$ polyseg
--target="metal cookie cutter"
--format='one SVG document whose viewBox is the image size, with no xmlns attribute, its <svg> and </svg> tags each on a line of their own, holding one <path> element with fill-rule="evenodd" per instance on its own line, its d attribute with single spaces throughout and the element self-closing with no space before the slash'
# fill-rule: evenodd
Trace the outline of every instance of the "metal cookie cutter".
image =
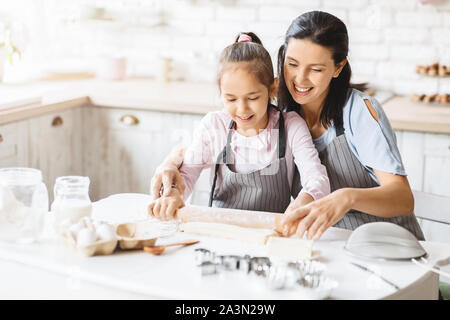
<svg viewBox="0 0 450 320">
<path fill-rule="evenodd" d="M 239 271 L 245 274 L 248 274 L 250 271 L 250 263 L 251 257 L 248 255 L 244 255 L 246 256 L 240 256 L 239 259 L 239 265 L 238 267 Z"/>
<path fill-rule="evenodd" d="M 304 287 L 314 289 L 318 288 L 321 284 L 325 278 L 323 276 L 319 275 L 308 274 L 302 277 L 298 280 L 298 284 Z"/>
<path fill-rule="evenodd" d="M 289 266 L 298 270 L 301 274 L 301 276 L 310 275 L 322 275 L 326 269 L 326 266 L 322 263 L 316 261 L 306 260 L 299 260 L 295 262 L 289 262 L 288 265 Z"/>
<path fill-rule="evenodd" d="M 207 275 L 216 274 L 218 271 L 219 265 L 209 261 L 205 261 L 207 262 L 202 262 L 199 266 L 201 270 L 201 274 L 202 276 Z"/>
<path fill-rule="evenodd" d="M 225 270 L 232 271 L 238 270 L 241 257 L 240 256 L 232 255 L 223 255 L 225 256 L 220 256 L 216 258 L 216 263 L 219 263 L 221 267 Z"/>
<path fill-rule="evenodd" d="M 196 265 L 200 268 L 202 276 L 214 274 L 218 273 L 218 272 L 220 268 L 220 264 L 217 263 L 217 258 L 214 252 L 204 248 L 198 248 L 194 250 L 195 254 L 195 261 Z"/>
<path fill-rule="evenodd" d="M 254 272 L 256 275 L 261 276 L 267 276 L 271 263 L 270 259 L 267 257 L 254 257 L 250 258 L 250 272 Z"/>
<path fill-rule="evenodd" d="M 274 265 L 270 267 L 268 273 L 267 278 L 267 282 L 268 286 L 272 289 L 276 289 L 291 288 L 295 286 L 301 277 L 300 271 L 296 268 L 287 264 L 281 265 Z"/>
<path fill-rule="evenodd" d="M 195 261 L 197 266 L 199 266 L 206 262 L 215 263 L 215 257 L 216 259 L 215 253 L 209 250 L 202 248 L 198 248 L 194 250 L 195 254 Z"/>
</svg>

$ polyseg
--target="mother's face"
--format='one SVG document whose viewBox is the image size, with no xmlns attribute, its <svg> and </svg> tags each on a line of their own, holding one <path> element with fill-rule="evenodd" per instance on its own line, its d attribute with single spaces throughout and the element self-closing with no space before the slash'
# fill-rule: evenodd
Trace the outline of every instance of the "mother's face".
<svg viewBox="0 0 450 320">
<path fill-rule="evenodd" d="M 284 76 L 287 87 L 295 102 L 302 105 L 312 104 L 324 101 L 329 89 L 329 85 L 333 77 L 337 77 L 346 63 L 346 59 L 337 65 L 332 58 L 332 52 L 327 48 L 314 43 L 307 39 L 299 39 L 291 38 L 288 43 L 284 63 Z"/>
</svg>

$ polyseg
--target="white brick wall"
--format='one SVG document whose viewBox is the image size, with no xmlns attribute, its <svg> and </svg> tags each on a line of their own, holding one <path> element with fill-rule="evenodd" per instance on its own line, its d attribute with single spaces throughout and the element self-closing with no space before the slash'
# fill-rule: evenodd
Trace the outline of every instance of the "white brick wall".
<svg viewBox="0 0 450 320">
<path fill-rule="evenodd" d="M 416 64 L 431 64 L 435 62 L 450 64 L 450 0 L 442 0 L 436 4 L 421 4 L 419 0 L 176 0 L 77 0 L 67 1 L 49 0 L 44 1 L 22 0 L 30 5 L 14 8 L 0 0 L 0 17 L 15 11 L 19 13 L 15 19 L 29 26 L 30 39 L 37 39 L 29 46 L 48 64 L 63 56 L 68 59 L 95 60 L 102 56 L 121 54 L 128 58 L 128 75 L 157 76 L 160 56 L 171 56 L 186 79 L 192 81 L 214 81 L 218 54 L 227 45 L 231 43 L 239 31 L 252 31 L 258 34 L 274 59 L 275 67 L 277 52 L 287 28 L 293 19 L 302 13 L 312 10 L 326 11 L 337 16 L 346 23 L 349 32 L 350 46 L 349 58 L 353 70 L 354 80 L 366 81 L 378 88 L 392 90 L 402 94 L 444 92 L 450 87 L 450 78 L 440 79 L 420 76 L 414 72 Z M 99 23 L 79 19 L 88 6 L 104 7 L 106 11 L 116 21 Z M 151 24 L 158 20 L 161 12 L 165 14 L 167 27 L 149 28 Z M 26 20 L 21 7 L 34 9 L 35 19 L 29 19 L 29 11 Z"/>
</svg>

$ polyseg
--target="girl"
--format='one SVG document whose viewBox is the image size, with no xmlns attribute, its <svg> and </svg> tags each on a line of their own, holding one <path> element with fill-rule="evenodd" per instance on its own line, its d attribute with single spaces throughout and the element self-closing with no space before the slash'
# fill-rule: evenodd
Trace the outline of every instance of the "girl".
<svg viewBox="0 0 450 320">
<path fill-rule="evenodd" d="M 149 205 L 149 214 L 161 219 L 171 219 L 190 194 L 202 170 L 213 165 L 214 177 L 208 206 L 260 211 L 283 212 L 290 206 L 292 194 L 297 205 L 304 205 L 328 195 L 330 187 L 325 167 L 321 163 L 304 120 L 294 112 L 283 113 L 269 102 L 276 95 L 276 85 L 270 56 L 254 33 L 241 33 L 233 44 L 225 48 L 221 54 L 218 81 L 220 95 L 224 105 L 224 110 L 207 114 L 202 120 L 194 135 L 192 144 L 186 151 L 180 173 L 186 188 L 183 194 L 176 188 L 171 188 L 167 194 Z M 291 186 L 297 165 L 304 186 L 299 194 L 299 187 Z"/>
<path fill-rule="evenodd" d="M 402 226 L 410 231 L 420 240 L 425 239 L 413 212 L 414 200 L 396 143 L 395 135 L 379 102 L 350 86 L 351 69 L 347 60 L 348 50 L 348 34 L 345 24 L 335 16 L 324 12 L 313 11 L 301 15 L 293 21 L 286 33 L 285 40 L 279 51 L 278 60 L 279 89 L 277 98 L 279 107 L 284 110 L 297 112 L 306 121 L 323 164 L 327 167 L 332 193 L 310 204 L 293 203 L 284 218 L 285 235 L 297 234 L 301 239 L 306 231 L 308 238 L 318 238 L 331 226 L 353 229 L 367 222 L 380 221 L 388 221 Z M 169 157 L 157 172 L 152 180 L 153 188 L 159 188 L 162 180 L 169 181 L 178 181 L 178 167 L 182 158 L 182 151 Z M 175 186 L 183 187 L 180 182 Z"/>
</svg>

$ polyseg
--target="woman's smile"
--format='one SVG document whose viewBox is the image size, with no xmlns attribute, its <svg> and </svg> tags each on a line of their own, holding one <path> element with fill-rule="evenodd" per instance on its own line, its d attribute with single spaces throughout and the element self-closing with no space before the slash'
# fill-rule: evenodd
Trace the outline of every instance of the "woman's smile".
<svg viewBox="0 0 450 320">
<path fill-rule="evenodd" d="M 309 94 L 313 89 L 313 87 L 298 86 L 294 84 L 293 85 L 295 94 L 299 95 L 300 96 L 305 96 Z"/>
</svg>

